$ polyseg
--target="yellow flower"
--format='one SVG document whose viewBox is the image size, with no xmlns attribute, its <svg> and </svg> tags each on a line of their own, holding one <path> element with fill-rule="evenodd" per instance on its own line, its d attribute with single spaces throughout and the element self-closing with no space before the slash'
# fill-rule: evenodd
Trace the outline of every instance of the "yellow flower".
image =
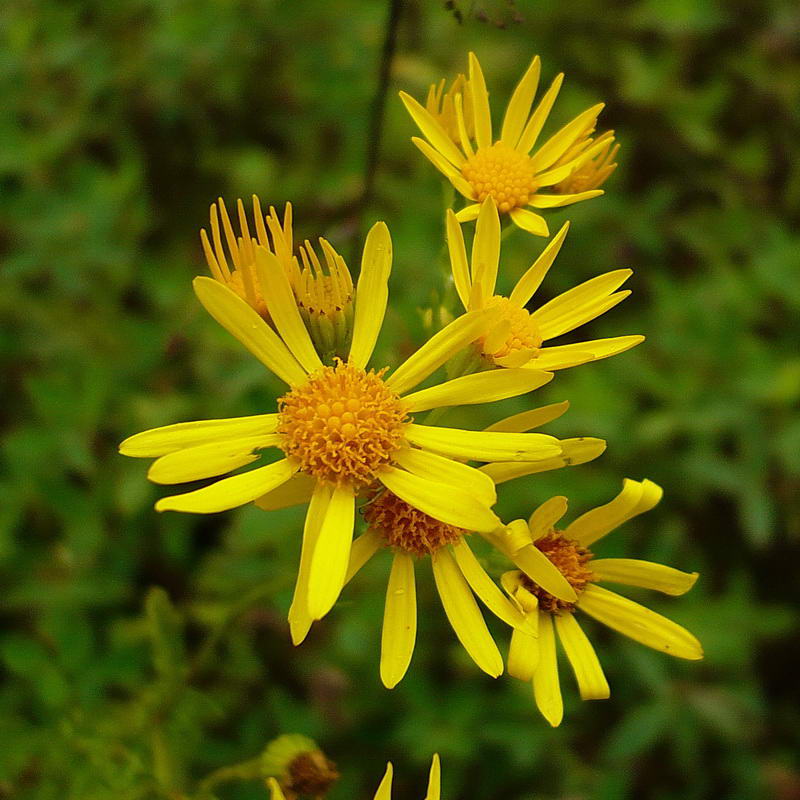
<svg viewBox="0 0 800 800">
<path fill-rule="evenodd" d="M 239 231 L 235 232 L 222 197 L 210 206 L 210 219 L 211 239 L 205 229 L 201 229 L 201 242 L 212 277 L 232 290 L 263 317 L 268 318 L 264 289 L 256 267 L 256 247 L 263 247 L 275 255 L 291 279 L 298 268 L 293 256 L 292 210 L 291 203 L 286 205 L 282 224 L 273 206 L 267 215 L 263 215 L 258 197 L 253 195 L 253 209 L 256 237 L 251 235 L 242 199 L 237 200 Z M 227 250 L 223 243 L 223 235 Z"/>
<path fill-rule="evenodd" d="M 566 602 L 541 581 L 532 581 L 520 571 L 505 573 L 501 583 L 522 612 L 538 623 L 538 639 L 518 627 L 514 630 L 508 658 L 508 673 L 522 680 L 532 681 L 535 700 L 540 711 L 552 726 L 559 726 L 563 715 L 563 704 L 558 675 L 555 640 L 557 636 L 572 667 L 582 699 L 606 699 L 610 690 L 594 649 L 576 619 L 574 612 L 579 610 L 636 641 L 679 658 L 697 660 L 703 657 L 702 645 L 689 631 L 660 615 L 597 584 L 607 582 L 646 588 L 677 596 L 690 590 L 699 576 L 652 562 L 621 558 L 597 559 L 589 548 L 601 538 L 630 519 L 653 508 L 662 497 L 662 490 L 653 482 L 626 479 L 618 496 L 608 503 L 585 513 L 562 530 L 555 527 L 567 509 L 567 498 L 555 496 L 535 510 L 527 524 L 520 519 L 508 526 L 506 537 L 527 549 L 535 549 L 554 566 L 575 592 L 577 600 Z"/>
<path fill-rule="evenodd" d="M 566 178 L 554 187 L 555 192 L 562 194 L 572 194 L 599 188 L 615 170 L 618 166 L 615 160 L 620 145 L 615 142 L 613 131 L 607 131 L 596 139 L 590 138 L 593 131 L 589 130 L 584 137 L 580 140 L 559 160 L 558 164 L 567 163 L 589 148 L 596 149 L 598 144 L 604 146 Z"/>
<path fill-rule="evenodd" d="M 424 800 L 440 800 L 441 796 L 440 781 L 440 761 L 438 755 L 434 755 L 432 760 L 427 791 Z M 391 800 L 392 793 L 393 767 L 390 761 L 387 766 L 384 776 L 372 800 Z M 272 778 L 267 782 L 271 792 L 271 800 L 287 800 L 276 780 Z"/>
<path fill-rule="evenodd" d="M 556 370 L 608 357 L 623 352 L 645 340 L 641 335 L 621 336 L 563 345 L 542 347 L 547 340 L 569 332 L 594 319 L 615 306 L 630 294 L 630 290 L 616 291 L 633 272 L 628 269 L 615 270 L 593 278 L 563 293 L 530 313 L 526 307 L 546 276 L 560 249 L 569 227 L 567 222 L 517 283 L 509 297 L 495 294 L 501 247 L 500 219 L 494 203 L 488 199 L 483 202 L 478 219 L 469 264 L 463 234 L 452 210 L 448 210 L 446 224 L 448 246 L 455 288 L 466 310 L 493 309 L 498 312 L 478 343 L 482 356 L 496 366 Z"/>
<path fill-rule="evenodd" d="M 439 123 L 451 139 L 457 143 L 459 139 L 458 120 L 455 103 L 457 95 L 462 98 L 464 123 L 468 139 L 474 137 L 474 121 L 471 96 L 467 79 L 463 74 L 459 74 L 445 91 L 446 81 L 443 77 L 439 83 L 430 86 L 426 101 L 426 109 Z"/>
<path fill-rule="evenodd" d="M 562 454 L 556 438 L 536 433 L 479 432 L 417 424 L 410 415 L 440 407 L 488 402 L 529 392 L 550 380 L 553 374 L 530 370 L 504 370 L 464 376 L 417 391 L 411 391 L 460 350 L 472 343 L 485 326 L 486 311 L 466 313 L 441 330 L 390 375 L 366 369 L 385 315 L 392 256 L 388 227 L 378 222 L 367 236 L 356 294 L 352 339 L 347 360 L 324 366 L 303 321 L 286 274 L 276 256 L 262 246 L 255 247 L 255 265 L 273 328 L 228 285 L 202 276 L 193 281 L 196 295 L 209 313 L 290 388 L 278 401 L 278 412 L 245 417 L 181 423 L 144 432 L 126 439 L 119 447 L 124 455 L 156 458 L 147 475 L 154 483 L 171 484 L 216 478 L 267 456 L 273 462 L 214 482 L 202 488 L 158 500 L 155 509 L 199 513 L 220 512 L 255 501 L 261 508 L 272 509 L 309 501 L 297 586 L 290 616 L 295 641 L 313 620 L 322 618 L 334 604 L 343 586 L 350 554 L 357 495 L 379 484 L 441 522 L 477 531 L 491 530 L 499 524 L 487 492 L 474 490 L 485 485 L 485 475 L 454 460 L 539 462 Z"/>
<path fill-rule="evenodd" d="M 535 57 L 514 92 L 506 110 L 499 140 L 493 138 L 489 98 L 480 65 L 474 54 L 469 54 L 469 79 L 455 82 L 450 91 L 442 97 L 442 89 L 427 104 L 435 108 L 433 113 L 403 91 L 399 95 L 426 140 L 413 136 L 412 141 L 466 199 L 473 201 L 456 215 L 460 223 L 478 217 L 481 201 L 490 196 L 501 213 L 508 214 L 516 225 L 536 235 L 549 236 L 547 223 L 541 215 L 529 210 L 527 206 L 539 209 L 559 207 L 601 195 L 603 191 L 595 189 L 573 193 L 541 192 L 543 188 L 557 186 L 600 152 L 605 145 L 601 142 L 591 143 L 562 164 L 563 156 L 594 127 L 604 104 L 597 104 L 578 115 L 532 153 L 561 86 L 563 74 L 557 76 L 532 113 L 531 108 L 539 82 L 540 59 Z"/>
</svg>

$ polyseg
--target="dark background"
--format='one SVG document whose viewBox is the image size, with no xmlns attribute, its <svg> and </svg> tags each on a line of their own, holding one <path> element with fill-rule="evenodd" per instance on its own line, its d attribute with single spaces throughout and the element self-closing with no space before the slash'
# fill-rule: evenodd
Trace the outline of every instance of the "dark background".
<svg viewBox="0 0 800 800">
<path fill-rule="evenodd" d="M 388 10 L 384 3 L 360 1 L 9 0 L 0 7 L 0 189 L 2 450 L 0 454 L 0 798 L 195 798 L 198 780 L 216 768 L 255 757 L 278 732 L 298 731 L 315 737 L 346 773 L 331 798 L 371 797 L 389 757 L 396 764 L 396 797 L 420 797 L 433 750 L 442 753 L 446 799 L 527 800 L 534 798 L 800 798 L 797 601 L 800 522 L 800 235 L 800 51 L 800 11 L 795 3 L 702 0 L 475 2 L 403 2 L 373 194 L 364 199 L 365 165 Z M 425 563 L 419 571 L 420 634 L 410 674 L 392 693 L 380 687 L 377 664 L 388 559 L 377 558 L 300 650 L 290 648 L 285 620 L 299 549 L 300 509 L 267 515 L 252 508 L 209 518 L 155 513 L 145 463 L 118 457 L 115 444 L 133 432 L 172 421 L 271 411 L 279 384 L 207 317 L 193 297 L 189 280 L 205 270 L 197 234 L 216 195 L 295 203 L 297 237 L 324 235 L 349 256 L 368 222 L 387 219 L 396 245 L 391 304 L 378 352 L 392 365 L 425 339 L 422 309 L 451 301 L 441 262 L 443 193 L 438 175 L 408 141 L 415 130 L 395 94 L 401 87 L 422 98 L 430 82 L 464 69 L 469 48 L 483 63 L 497 118 L 533 53 L 543 56 L 543 80 L 567 73 L 553 125 L 600 99 L 623 147 L 605 197 L 551 215 L 551 229 L 568 217 L 574 227 L 540 295 L 543 299 L 607 269 L 631 266 L 633 297 L 588 328 L 593 336 L 646 333 L 646 343 L 617 358 L 562 373 L 533 399 L 542 403 L 570 398 L 573 409 L 548 431 L 607 437 L 609 451 L 593 464 L 518 481 L 502 488 L 500 510 L 510 520 L 557 492 L 569 495 L 573 515 L 614 495 L 623 476 L 653 478 L 666 489 L 661 506 L 616 533 L 601 552 L 661 560 L 702 575 L 693 592 L 679 601 L 630 592 L 695 631 L 706 646 L 705 662 L 679 663 L 587 624 L 613 687 L 609 702 L 581 703 L 565 670 L 566 722 L 554 731 L 536 713 L 528 685 L 484 677 L 469 663 L 446 624 Z M 518 232 L 504 246 L 503 288 L 507 291 L 545 242 Z M 266 798 L 263 783 L 240 781 L 219 788 L 225 800 Z M 524 404 L 454 414 L 452 424 L 480 425 Z"/>
</svg>

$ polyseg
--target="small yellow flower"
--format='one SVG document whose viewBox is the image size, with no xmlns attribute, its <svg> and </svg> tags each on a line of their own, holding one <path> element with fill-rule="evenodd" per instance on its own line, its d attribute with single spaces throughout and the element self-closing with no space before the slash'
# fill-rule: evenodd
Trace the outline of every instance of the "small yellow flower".
<svg viewBox="0 0 800 800">
<path fill-rule="evenodd" d="M 593 278 L 561 294 L 530 313 L 526 307 L 541 284 L 559 252 L 570 224 L 565 224 L 515 286 L 509 297 L 495 294 L 501 248 L 500 219 L 494 203 L 488 199 L 483 202 L 477 224 L 469 264 L 462 230 L 452 210 L 448 210 L 446 225 L 448 246 L 455 288 L 466 310 L 495 309 L 498 313 L 478 343 L 482 357 L 495 366 L 557 370 L 612 356 L 631 348 L 645 339 L 639 335 L 621 336 L 563 345 L 544 347 L 544 342 L 571 331 L 605 313 L 627 297 L 631 291 L 616 291 L 633 272 L 628 269 L 619 269 Z"/>
<path fill-rule="evenodd" d="M 520 546 L 520 552 L 536 550 L 539 558 L 547 560 L 563 581 L 569 584 L 576 596 L 574 601 L 566 601 L 544 581 L 532 579 L 519 570 L 507 573 L 502 578 L 503 586 L 522 612 L 538 623 L 538 640 L 519 627 L 513 631 L 508 660 L 508 673 L 522 680 L 532 681 L 535 700 L 540 711 L 552 726 L 559 726 L 563 716 L 563 703 L 558 675 L 555 640 L 557 635 L 573 669 L 582 699 L 606 699 L 611 691 L 592 645 L 575 618 L 575 611 L 579 610 L 638 642 L 679 658 L 697 660 L 703 657 L 702 645 L 691 633 L 661 615 L 598 585 L 604 581 L 651 589 L 675 596 L 685 594 L 694 584 L 698 575 L 651 562 L 620 558 L 597 559 L 589 547 L 628 520 L 653 508 L 661 500 L 662 490 L 653 482 L 626 479 L 618 496 L 608 503 L 585 513 L 562 530 L 555 527 L 567 509 L 566 497 L 553 497 L 534 511 L 528 523 L 520 519 L 508 526 L 505 534 L 510 548 Z"/>
<path fill-rule="evenodd" d="M 434 755 L 429 775 L 428 787 L 424 800 L 441 800 L 440 777 L 440 761 L 438 755 Z M 384 776 L 372 800 L 391 800 L 392 794 L 393 766 L 390 761 L 387 766 Z M 270 778 L 268 783 L 271 793 L 271 800 L 287 800 L 276 780 Z"/>
<path fill-rule="evenodd" d="M 601 195 L 603 191 L 595 188 L 574 193 L 542 192 L 543 188 L 557 186 L 599 153 L 606 146 L 600 140 L 581 148 L 565 161 L 564 156 L 593 129 L 604 104 L 598 104 L 581 113 L 534 151 L 535 146 L 560 89 L 564 74 L 557 76 L 532 113 L 531 109 L 540 76 L 540 58 L 536 56 L 516 88 L 507 107 L 499 139 L 493 138 L 489 98 L 480 64 L 474 54 L 469 54 L 469 79 L 458 78 L 447 94 L 442 88 L 429 94 L 427 109 L 405 92 L 400 93 L 401 99 L 425 138 L 412 137 L 413 142 L 471 204 L 457 213 L 459 222 L 475 219 L 484 200 L 490 196 L 500 212 L 509 215 L 516 225 L 536 235 L 547 236 L 549 232 L 545 218 L 526 207 L 544 209 L 564 206 Z"/>
<path fill-rule="evenodd" d="M 585 161 L 582 165 L 557 185 L 553 189 L 560 194 L 571 194 L 583 192 L 599 188 L 610 176 L 618 166 L 615 159 L 619 149 L 619 144 L 615 142 L 613 131 L 607 131 L 596 139 L 591 138 L 591 130 L 559 160 L 559 164 L 567 163 L 589 148 L 597 149 L 596 145 L 603 145 L 594 156 Z"/>
<path fill-rule="evenodd" d="M 201 242 L 212 277 L 232 290 L 263 317 L 269 319 L 264 290 L 256 265 L 256 249 L 260 246 L 275 255 L 291 279 L 298 269 L 293 257 L 292 206 L 287 202 L 282 224 L 273 206 L 264 216 L 258 197 L 253 195 L 253 211 L 256 236 L 252 237 L 242 199 L 236 200 L 239 226 L 238 234 L 231 222 L 224 201 L 221 197 L 210 208 L 211 239 L 205 229 L 201 229 Z"/>
<path fill-rule="evenodd" d="M 119 445 L 123 455 L 156 458 L 147 475 L 155 483 L 173 484 L 219 477 L 264 458 L 271 463 L 215 481 L 205 487 L 158 500 L 156 510 L 211 514 L 254 502 L 266 510 L 309 502 L 297 586 L 289 618 L 294 641 L 301 641 L 313 620 L 322 618 L 336 602 L 347 574 L 358 495 L 382 485 L 411 505 L 443 523 L 477 531 L 493 530 L 499 523 L 486 494 L 474 489 L 485 484 L 485 475 L 458 460 L 538 462 L 561 455 L 562 447 L 555 438 L 537 433 L 479 432 L 417 424 L 411 415 L 435 408 L 488 402 L 529 392 L 550 380 L 553 374 L 532 370 L 501 370 L 464 376 L 417 391 L 411 391 L 481 334 L 489 311 L 470 312 L 449 323 L 388 377 L 385 369 L 367 369 L 386 311 L 393 246 L 386 225 L 378 222 L 367 235 L 356 293 L 352 338 L 346 360 L 324 365 L 305 326 L 285 270 L 276 256 L 264 247 L 255 247 L 255 265 L 272 326 L 226 284 L 204 276 L 194 279 L 195 293 L 208 312 L 290 388 L 278 401 L 278 412 L 239 418 L 180 423 L 136 434 Z"/>
</svg>

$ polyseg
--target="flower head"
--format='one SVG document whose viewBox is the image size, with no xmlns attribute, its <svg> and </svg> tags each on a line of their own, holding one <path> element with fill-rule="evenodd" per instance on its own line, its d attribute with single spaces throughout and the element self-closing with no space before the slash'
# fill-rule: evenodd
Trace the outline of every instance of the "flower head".
<svg viewBox="0 0 800 800">
<path fill-rule="evenodd" d="M 288 800 L 304 797 L 323 797 L 340 776 L 335 765 L 320 749 L 313 740 L 299 734 L 284 734 L 271 741 L 261 756 L 261 774 L 276 785 L 278 790 Z"/>
<path fill-rule="evenodd" d="M 441 794 L 441 774 L 439 757 L 437 753 L 433 757 L 430 771 L 427 791 L 424 800 L 440 800 Z M 372 800 L 391 800 L 393 776 L 393 767 L 390 761 L 387 766 L 384 776 Z M 278 782 L 274 778 L 267 781 L 271 794 L 271 800 L 291 800 L 283 792 Z"/>
<path fill-rule="evenodd" d="M 458 222 L 475 219 L 484 200 L 490 197 L 501 214 L 508 214 L 516 225 L 536 235 L 547 236 L 549 232 L 545 218 L 528 208 L 545 209 L 564 206 L 600 195 L 602 191 L 596 188 L 566 193 L 547 189 L 561 184 L 599 154 L 606 147 L 603 141 L 587 142 L 587 131 L 593 130 L 603 104 L 594 105 L 577 116 L 537 148 L 536 144 L 561 87 L 563 74 L 558 75 L 535 109 L 531 111 L 540 76 L 540 59 L 536 55 L 517 86 L 507 107 L 499 138 L 493 136 L 489 97 L 480 65 L 474 54 L 469 55 L 469 78 L 458 77 L 446 94 L 442 83 L 430 92 L 426 108 L 403 91 L 400 97 L 425 138 L 412 137 L 413 142 L 470 203 L 457 214 Z"/>
<path fill-rule="evenodd" d="M 614 131 L 607 131 L 595 139 L 591 138 L 593 131 L 589 130 L 558 162 L 567 163 L 590 148 L 597 151 L 592 157 L 582 163 L 582 165 L 553 188 L 558 194 L 571 194 L 583 192 L 599 188 L 610 176 L 618 166 L 615 159 L 619 149 L 619 144 L 615 142 Z"/>
<path fill-rule="evenodd" d="M 567 222 L 516 284 L 509 297 L 496 294 L 501 248 L 500 218 L 493 202 L 486 200 L 481 205 L 469 262 L 462 230 L 453 212 L 448 210 L 446 223 L 448 247 L 455 287 L 465 310 L 492 309 L 496 312 L 477 344 L 482 357 L 492 366 L 557 370 L 622 353 L 644 340 L 640 335 L 620 336 L 565 345 L 543 346 L 548 340 L 569 332 L 605 313 L 627 297 L 631 291 L 616 291 L 632 273 L 629 269 L 619 269 L 591 279 L 556 297 L 532 312 L 528 311 L 528 306 L 559 252 L 569 227 Z"/>
<path fill-rule="evenodd" d="M 514 630 L 508 658 L 508 672 L 517 678 L 532 682 L 536 704 L 551 726 L 559 725 L 563 715 L 563 704 L 557 669 L 555 638 L 559 639 L 575 674 L 582 699 L 603 699 L 609 697 L 610 690 L 594 649 L 575 617 L 576 610 L 585 613 L 635 641 L 679 658 L 697 660 L 703 657 L 702 647 L 693 635 L 672 621 L 597 584 L 609 582 L 652 589 L 670 595 L 680 595 L 692 588 L 698 575 L 651 562 L 621 558 L 597 559 L 590 548 L 603 537 L 630 519 L 653 508 L 663 495 L 661 489 L 650 480 L 640 482 L 626 479 L 621 492 L 610 502 L 585 513 L 563 529 L 555 527 L 567 509 L 567 498 L 555 496 L 535 510 L 527 523 L 519 519 L 509 526 L 504 534 L 511 550 L 519 545 L 515 559 L 521 568 L 503 575 L 502 583 L 508 594 L 528 618 L 537 620 L 538 640 L 519 627 Z M 524 551 L 528 560 L 535 559 L 539 575 L 521 565 L 518 555 Z M 564 584 L 569 586 L 574 596 L 568 600 L 563 596 Z"/>
<path fill-rule="evenodd" d="M 265 247 L 254 246 L 255 273 L 260 280 L 271 326 L 228 284 L 202 276 L 194 280 L 195 293 L 208 312 L 289 387 L 278 402 L 278 412 L 240 418 L 181 423 L 133 435 L 119 446 L 124 455 L 156 458 L 147 475 L 155 482 L 166 484 L 215 479 L 203 488 L 159 499 L 155 509 L 199 513 L 222 512 L 254 501 L 267 510 L 308 501 L 298 581 L 289 619 L 294 641 L 301 641 L 313 620 L 323 617 L 335 603 L 345 581 L 352 542 L 357 498 L 365 491 L 383 487 L 440 522 L 475 531 L 489 531 L 501 524 L 491 508 L 494 496 L 470 494 L 463 474 L 484 475 L 459 460 L 538 462 L 558 457 L 563 450 L 555 438 L 538 433 L 482 432 L 436 427 L 415 422 L 413 414 L 439 407 L 480 403 L 520 395 L 550 381 L 552 374 L 533 370 L 506 370 L 469 375 L 412 391 L 450 358 L 473 343 L 483 329 L 490 310 L 467 313 L 448 324 L 391 374 L 367 368 L 386 311 L 392 255 L 391 240 L 385 224 L 377 223 L 367 236 L 355 298 L 352 336 L 345 359 L 324 365 L 304 322 L 289 279 L 277 256 Z M 262 466 L 227 477 L 221 476 L 263 459 Z"/>
</svg>

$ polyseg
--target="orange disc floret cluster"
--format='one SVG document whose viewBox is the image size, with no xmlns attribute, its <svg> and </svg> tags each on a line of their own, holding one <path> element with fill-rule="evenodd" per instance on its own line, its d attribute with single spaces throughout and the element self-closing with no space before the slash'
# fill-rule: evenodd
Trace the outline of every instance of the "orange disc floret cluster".
<svg viewBox="0 0 800 800">
<path fill-rule="evenodd" d="M 495 295 L 488 301 L 487 307 L 500 309 L 500 320 L 510 323 L 510 332 L 505 341 L 491 352 L 486 352 L 484 338 L 484 354 L 492 358 L 501 358 L 519 350 L 536 350 L 542 345 L 542 339 L 538 327 L 528 311 L 512 302 L 508 298 Z"/>
<path fill-rule="evenodd" d="M 593 574 L 588 565 L 594 554 L 573 540 L 566 538 L 561 531 L 554 529 L 533 543 L 551 561 L 568 581 L 577 594 L 581 593 L 593 578 Z M 544 590 L 524 576 L 524 583 L 527 589 L 537 596 L 540 609 L 551 613 L 572 610 L 575 605 L 560 600 Z"/>
<path fill-rule="evenodd" d="M 364 507 L 363 514 L 368 526 L 382 535 L 388 546 L 418 557 L 431 554 L 448 544 L 455 543 L 468 531 L 439 521 L 418 510 L 387 490 L 382 492 Z"/>
<path fill-rule="evenodd" d="M 374 483 L 380 469 L 390 463 L 392 456 L 402 444 L 404 428 L 409 420 L 405 407 L 396 393 L 392 392 L 382 379 L 383 372 L 366 371 L 337 359 L 335 366 L 326 367 L 310 376 L 307 382 L 294 388 L 278 400 L 279 412 L 278 432 L 282 438 L 282 448 L 288 457 L 297 460 L 302 471 L 332 485 L 349 485 L 359 489 Z"/>
<path fill-rule="evenodd" d="M 515 208 L 526 206 L 538 187 L 536 176 L 530 157 L 501 142 L 497 142 L 489 147 L 482 148 L 469 158 L 462 168 L 462 174 L 472 187 L 476 200 L 482 203 L 488 196 L 492 197 L 501 213 L 506 213 Z"/>
</svg>

